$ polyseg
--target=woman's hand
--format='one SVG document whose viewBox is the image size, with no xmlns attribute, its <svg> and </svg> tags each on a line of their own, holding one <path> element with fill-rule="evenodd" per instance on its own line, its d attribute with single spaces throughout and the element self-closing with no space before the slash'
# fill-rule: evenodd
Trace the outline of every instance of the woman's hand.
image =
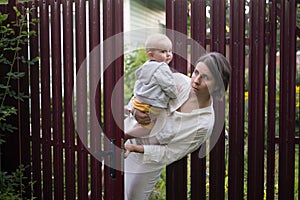
<svg viewBox="0 0 300 200">
<path fill-rule="evenodd" d="M 135 113 L 134 116 L 138 123 L 141 124 L 146 125 L 150 123 L 151 121 L 151 119 L 149 113 L 143 112 L 137 109 L 136 110 L 135 108 L 133 113 Z"/>
</svg>

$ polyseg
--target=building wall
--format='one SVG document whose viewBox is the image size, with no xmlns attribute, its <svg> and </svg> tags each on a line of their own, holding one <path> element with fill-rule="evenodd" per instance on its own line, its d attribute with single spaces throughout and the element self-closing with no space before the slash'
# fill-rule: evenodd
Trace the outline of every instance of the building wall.
<svg viewBox="0 0 300 200">
<path fill-rule="evenodd" d="M 133 45 L 133 43 L 141 43 L 143 44 L 147 36 L 152 33 L 152 28 L 154 29 L 153 31 L 157 31 L 161 32 L 161 29 L 165 27 L 166 16 L 164 6 L 161 10 L 161 5 L 150 4 L 147 0 L 124 0 L 124 26 L 125 38 L 124 36 L 125 42 L 125 49 L 128 48 L 128 45 Z"/>
</svg>

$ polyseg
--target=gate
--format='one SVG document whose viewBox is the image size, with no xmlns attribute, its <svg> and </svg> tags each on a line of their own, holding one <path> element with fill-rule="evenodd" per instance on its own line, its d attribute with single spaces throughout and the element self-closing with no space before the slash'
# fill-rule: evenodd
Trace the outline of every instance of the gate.
<svg viewBox="0 0 300 200">
<path fill-rule="evenodd" d="M 296 51 L 300 49 L 299 38 L 299 0 L 252 0 L 248 1 L 232 0 L 166 0 L 166 27 L 187 35 L 186 40 L 173 40 L 175 52 L 187 55 L 192 48 L 191 61 L 198 57 L 197 52 L 191 40 L 195 40 L 209 51 L 218 51 L 227 56 L 232 66 L 227 119 L 222 134 L 207 158 L 198 159 L 198 151 L 167 167 L 166 199 L 238 199 L 300 199 L 299 186 L 300 178 L 299 167 L 300 163 L 299 150 L 299 109 L 298 102 L 300 98 L 296 90 L 299 84 L 299 65 L 296 69 Z M 123 0 L 54 0 L 48 1 L 42 0 L 25 3 L 10 0 L 8 5 L 0 5 L 1 11 L 12 14 L 12 6 L 17 4 L 23 13 L 25 7 L 36 7 L 29 17 L 40 19 L 39 25 L 30 27 L 38 32 L 37 37 L 31 38 L 29 56 L 26 50 L 22 51 L 26 57 L 40 56 L 40 62 L 30 67 L 19 63 L 15 70 L 24 71 L 27 75 L 18 82 L 13 82 L 13 87 L 30 95 L 30 99 L 21 102 L 13 101 L 19 112 L 13 122 L 18 128 L 17 134 L 10 134 L 1 149 L 2 169 L 8 170 L 16 168 L 20 163 L 31 165 L 25 175 L 35 181 L 33 195 L 39 199 L 123 199 L 123 175 L 121 171 L 122 167 L 121 153 L 117 147 L 121 147 L 123 134 L 116 121 L 122 121 L 123 103 L 123 90 L 118 90 L 119 98 L 112 98 L 115 86 L 123 74 L 123 40 L 118 36 L 101 49 L 97 47 L 105 40 L 123 31 Z M 172 64 L 179 72 L 188 73 L 188 62 L 175 54 Z M 108 68 L 92 67 L 80 71 L 83 63 L 89 66 L 101 63 Z M 98 57 L 85 58 L 92 52 L 100 53 Z M 79 72 L 87 75 L 78 79 Z M 5 71 L 1 69 L 1 78 Z M 99 127 L 92 125 L 99 123 Z"/>
</svg>

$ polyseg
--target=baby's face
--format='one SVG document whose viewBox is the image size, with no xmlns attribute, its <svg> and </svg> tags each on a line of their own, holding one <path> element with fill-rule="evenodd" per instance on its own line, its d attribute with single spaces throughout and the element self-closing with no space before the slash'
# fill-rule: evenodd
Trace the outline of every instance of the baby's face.
<svg viewBox="0 0 300 200">
<path fill-rule="evenodd" d="M 152 58 L 149 59 L 152 59 L 158 62 L 164 62 L 168 64 L 170 63 L 173 57 L 173 54 L 171 50 L 166 50 L 158 49 L 154 49 L 156 50 L 151 50 L 151 52 Z"/>
</svg>

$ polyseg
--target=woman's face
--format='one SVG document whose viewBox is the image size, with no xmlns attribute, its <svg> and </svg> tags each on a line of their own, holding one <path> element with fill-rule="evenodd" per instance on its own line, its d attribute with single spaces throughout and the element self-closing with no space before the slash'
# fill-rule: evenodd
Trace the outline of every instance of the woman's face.
<svg viewBox="0 0 300 200">
<path fill-rule="evenodd" d="M 193 91 L 198 94 L 205 95 L 210 95 L 215 90 L 216 86 L 215 80 L 212 74 L 206 64 L 202 62 L 199 62 L 196 66 L 193 73 L 192 72 L 191 82 L 191 86 Z"/>
</svg>

